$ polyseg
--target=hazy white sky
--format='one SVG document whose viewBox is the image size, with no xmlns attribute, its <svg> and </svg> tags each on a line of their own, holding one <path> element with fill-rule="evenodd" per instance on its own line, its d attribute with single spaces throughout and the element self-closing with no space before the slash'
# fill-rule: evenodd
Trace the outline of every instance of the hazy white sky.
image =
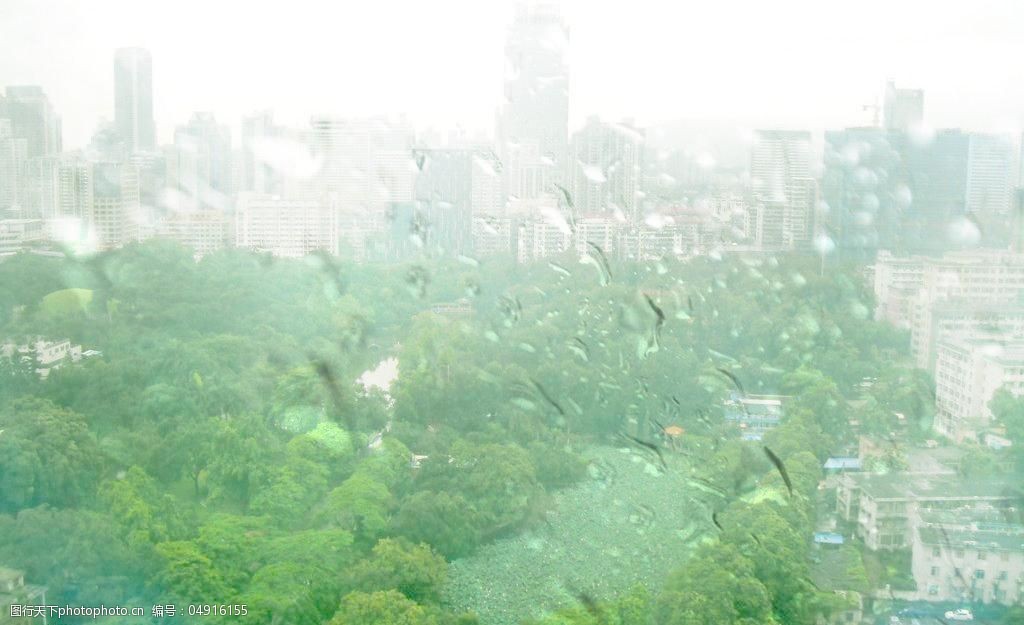
<svg viewBox="0 0 1024 625">
<path fill-rule="evenodd" d="M 87 141 L 100 117 L 113 117 L 113 49 L 124 46 L 145 46 L 153 53 L 155 102 L 159 142 L 169 142 L 174 126 L 186 121 L 193 110 L 208 110 L 235 127 L 241 114 L 271 108 L 279 119 L 302 127 L 313 113 L 348 115 L 406 112 L 415 123 L 491 130 L 501 95 L 503 36 L 515 8 L 512 0 L 225 1 L 221 0 L 0 0 L 0 84 L 41 84 L 64 119 L 65 146 L 76 147 Z M 594 112 L 609 118 L 634 117 L 641 125 L 676 119 L 734 120 L 738 123 L 819 129 L 861 123 L 868 118 L 860 106 L 875 100 L 887 76 L 904 86 L 925 88 L 926 119 L 934 126 L 962 125 L 982 129 L 1017 129 L 1024 120 L 1024 3 L 1012 0 L 847 0 L 660 0 L 565 0 L 561 4 L 571 31 L 571 116 L 575 125 Z"/>
</svg>

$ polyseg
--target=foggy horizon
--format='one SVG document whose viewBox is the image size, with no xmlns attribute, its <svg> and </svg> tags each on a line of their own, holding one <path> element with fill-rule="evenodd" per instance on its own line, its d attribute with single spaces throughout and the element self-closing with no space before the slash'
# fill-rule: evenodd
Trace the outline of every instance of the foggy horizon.
<svg viewBox="0 0 1024 625">
<path fill-rule="evenodd" d="M 169 143 L 174 129 L 197 111 L 208 111 L 237 132 L 241 116 L 270 109 L 279 123 L 304 129 L 313 115 L 356 117 L 405 114 L 418 130 L 464 128 L 471 133 L 493 134 L 495 113 L 501 105 L 504 36 L 514 12 L 514 1 L 479 3 L 454 0 L 431 4 L 389 1 L 365 6 L 345 6 L 317 16 L 315 3 L 292 2 L 287 13 L 265 7 L 236 7 L 189 1 L 172 5 L 112 1 L 83 5 L 63 0 L 7 1 L 0 9 L 0 39 L 19 54 L 0 58 L 0 83 L 39 84 L 62 116 L 65 144 L 70 150 L 87 144 L 100 119 L 112 120 L 112 63 L 115 48 L 140 46 L 152 52 L 158 142 Z M 646 127 L 682 122 L 729 123 L 743 128 L 780 127 L 820 130 L 869 124 L 886 80 L 926 92 L 925 121 L 930 126 L 1019 133 L 1024 115 L 1024 70 L 1007 60 L 1024 56 L 1024 46 L 1010 25 L 1024 18 L 1024 9 L 1007 1 L 984 3 L 979 14 L 962 20 L 953 3 L 862 3 L 840 23 L 827 17 L 836 4 L 790 1 L 767 8 L 734 1 L 710 7 L 666 7 L 654 1 L 612 7 L 570 0 L 557 4 L 570 31 L 568 51 L 571 130 L 595 114 L 608 121 L 629 118 Z"/>
</svg>

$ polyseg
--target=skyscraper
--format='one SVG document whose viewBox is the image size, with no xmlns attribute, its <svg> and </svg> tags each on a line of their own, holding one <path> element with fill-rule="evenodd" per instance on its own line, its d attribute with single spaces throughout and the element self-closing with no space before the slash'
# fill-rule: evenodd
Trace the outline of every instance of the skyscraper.
<svg viewBox="0 0 1024 625">
<path fill-rule="evenodd" d="M 382 215 L 391 203 L 412 201 L 412 187 L 417 167 L 411 151 L 412 133 L 410 126 L 404 120 L 392 121 L 384 118 L 342 119 L 318 116 L 312 119 L 311 141 L 313 154 L 320 164 L 320 170 L 315 179 L 316 194 L 335 203 L 338 208 L 349 213 L 367 211 L 375 215 Z"/>
<path fill-rule="evenodd" d="M 25 141 L 25 159 L 31 159 L 60 152 L 62 148 L 61 130 L 60 121 L 42 88 L 38 86 L 7 86 L 6 97 L 0 99 L 0 118 L 9 119 L 11 136 Z"/>
<path fill-rule="evenodd" d="M 755 135 L 751 158 L 751 185 L 754 199 L 760 206 L 758 233 L 757 237 L 758 243 L 769 249 L 792 249 L 806 247 L 811 243 L 815 225 L 815 210 L 817 203 L 817 184 L 811 173 L 811 134 L 805 131 L 757 130 Z"/>
<path fill-rule="evenodd" d="M 98 249 L 103 250 L 116 248 L 139 239 L 139 184 L 137 168 L 133 164 L 122 162 L 97 162 L 91 164 L 88 177 L 87 220 L 91 238 Z"/>
<path fill-rule="evenodd" d="M 918 125 L 923 121 L 924 94 L 922 90 L 914 89 L 898 89 L 893 81 L 888 81 L 885 91 L 883 113 L 885 128 L 892 130 L 898 130 L 905 131 Z"/>
<path fill-rule="evenodd" d="M 242 159 L 240 170 L 241 178 L 237 183 L 238 190 L 266 194 L 281 194 L 283 187 L 282 175 L 267 160 L 267 152 L 271 151 L 275 144 L 283 141 L 283 130 L 275 125 L 271 111 L 262 111 L 242 119 L 241 155 Z"/>
<path fill-rule="evenodd" d="M 965 219 L 969 142 L 969 135 L 957 129 L 941 129 L 926 141 L 901 133 L 891 134 L 890 141 L 900 155 L 900 167 L 889 173 L 895 180 L 903 183 L 909 191 L 912 201 L 902 211 L 897 243 L 897 249 L 916 252 L 939 252 L 952 247 L 969 247 L 978 243 L 964 229 L 974 229 Z"/>
<path fill-rule="evenodd" d="M 155 128 L 153 113 L 152 62 L 150 52 L 141 48 L 122 48 L 115 52 L 114 72 L 115 92 L 115 124 L 118 132 L 124 142 L 125 150 L 129 153 L 153 151 L 156 145 Z"/>
<path fill-rule="evenodd" d="M 193 114 L 188 123 L 176 129 L 174 139 L 176 163 L 175 169 L 178 189 L 194 200 L 196 208 L 225 208 L 228 197 L 233 193 L 231 157 L 231 135 L 228 127 L 218 124 L 212 113 L 198 112 Z"/>
<path fill-rule="evenodd" d="M 505 191 L 507 195 L 527 199 L 551 192 L 555 184 L 564 185 L 567 174 L 568 148 L 568 70 L 564 58 L 568 42 L 568 32 L 556 8 L 543 2 L 533 7 L 520 5 L 514 22 L 509 31 L 505 47 L 506 69 L 504 92 L 505 100 L 499 116 L 499 155 L 503 164 Z"/>
<path fill-rule="evenodd" d="M 18 205 L 19 196 L 26 151 L 24 139 L 17 139 L 12 136 L 11 123 L 9 119 L 0 119 L 0 218 L 4 217 L 4 212 Z"/>
<path fill-rule="evenodd" d="M 1010 212 L 1014 147 L 1010 136 L 1004 135 L 973 133 L 969 137 L 966 209 L 968 213 L 984 220 L 994 217 L 1005 218 Z"/>
<path fill-rule="evenodd" d="M 645 135 L 627 122 L 616 124 L 605 123 L 596 118 L 590 118 L 582 129 L 574 134 L 571 143 L 571 161 L 569 167 L 569 180 L 575 207 L 579 213 L 591 215 L 606 212 L 618 212 L 635 221 L 639 204 L 638 195 L 642 173 L 641 160 Z"/>
<path fill-rule="evenodd" d="M 823 197 L 827 210 L 825 218 L 839 252 L 847 256 L 864 260 L 872 259 L 878 249 L 894 249 L 903 212 L 909 209 L 913 199 L 913 193 L 902 178 L 901 154 L 897 151 L 900 141 L 890 141 L 897 134 L 878 127 L 858 127 L 825 133 L 823 187 Z"/>
</svg>

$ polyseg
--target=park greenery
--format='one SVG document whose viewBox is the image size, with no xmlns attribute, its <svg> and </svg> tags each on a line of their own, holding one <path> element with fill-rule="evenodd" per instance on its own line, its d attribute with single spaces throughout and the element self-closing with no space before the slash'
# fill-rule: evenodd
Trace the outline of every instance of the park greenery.
<svg viewBox="0 0 1024 625">
<path fill-rule="evenodd" d="M 572 255 L 524 266 L 507 260 L 435 259 L 402 265 L 347 265 L 321 254 L 291 261 L 229 249 L 199 259 L 171 242 L 150 241 L 86 258 L 21 253 L 0 263 L 0 339 L 65 338 L 102 354 L 53 371 L 42 381 L 25 362 L 0 360 L 0 565 L 25 571 L 27 581 L 47 586 L 51 605 L 179 605 L 177 620 L 189 622 L 184 605 L 247 605 L 247 615 L 203 617 L 203 623 L 413 625 L 535 623 L 699 625 L 811 625 L 849 600 L 811 580 L 811 547 L 822 461 L 852 444 L 851 420 L 865 432 L 885 435 L 897 427 L 894 411 L 906 415 L 910 437 L 927 438 L 932 411 L 929 381 L 906 362 L 907 335 L 871 320 L 872 299 L 858 270 L 804 256 L 729 256 L 639 263 Z M 723 412 L 723 401 L 736 393 L 788 395 L 785 422 L 759 442 L 744 442 Z M 360 374 L 394 355 L 400 373 L 387 393 L 357 384 Z M 1007 399 L 999 410 L 1019 426 L 1024 411 Z M 468 311 L 432 312 L 433 305 L 464 300 Z M 669 441 L 661 430 L 671 424 L 685 432 Z M 768 447 L 785 468 L 786 479 L 761 448 Z M 495 594 L 505 595 L 500 611 L 487 608 Z M 522 571 L 517 584 L 498 570 Z"/>
</svg>

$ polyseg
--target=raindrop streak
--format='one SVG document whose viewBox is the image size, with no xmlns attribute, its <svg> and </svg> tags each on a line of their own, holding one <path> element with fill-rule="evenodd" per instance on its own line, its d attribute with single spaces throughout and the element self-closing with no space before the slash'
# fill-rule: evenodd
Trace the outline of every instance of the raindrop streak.
<svg viewBox="0 0 1024 625">
<path fill-rule="evenodd" d="M 601 286 L 607 286 L 610 282 L 612 276 L 609 263 L 602 249 L 591 241 L 586 241 L 586 243 L 596 255 L 596 256 L 589 251 L 585 252 L 582 261 L 588 264 L 592 264 L 598 269 L 599 275 L 599 279 Z"/>
<path fill-rule="evenodd" d="M 793 490 L 791 481 L 787 471 L 783 463 L 774 452 L 773 452 L 765 445 L 763 449 L 766 455 L 779 472 L 786 486 L 790 496 L 793 494 Z"/>
</svg>

